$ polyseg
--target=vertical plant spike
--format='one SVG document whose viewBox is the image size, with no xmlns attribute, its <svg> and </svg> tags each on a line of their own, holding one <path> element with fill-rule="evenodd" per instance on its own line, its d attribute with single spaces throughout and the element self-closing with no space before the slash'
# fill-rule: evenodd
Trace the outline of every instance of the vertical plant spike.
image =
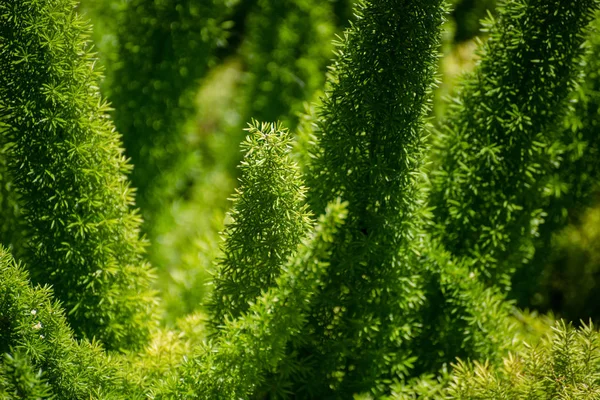
<svg viewBox="0 0 600 400">
<path fill-rule="evenodd" d="M 348 202 L 348 219 L 334 245 L 331 264 L 308 320 L 309 325 L 297 351 L 310 364 L 311 376 L 299 380 L 296 392 L 312 398 L 348 398 L 376 387 L 383 381 L 406 374 L 413 360 L 409 352 L 400 349 L 417 329 L 412 316 L 422 299 L 418 287 L 417 272 L 411 269 L 417 232 L 419 199 L 416 176 L 421 163 L 422 136 L 437 59 L 440 28 L 444 11 L 443 2 L 438 0 L 414 1 L 359 1 L 356 8 L 357 19 L 339 46 L 315 133 L 317 143 L 309 179 L 309 198 L 316 213 L 321 212 L 325 203 L 338 196 Z"/>
<path fill-rule="evenodd" d="M 245 156 L 240 166 L 241 172 L 239 186 L 233 199 L 234 203 L 230 216 L 232 222 L 225 228 L 224 254 L 214 280 L 214 289 L 211 307 L 213 314 L 212 323 L 217 326 L 223 324 L 224 320 L 230 318 L 237 318 L 249 309 L 249 302 L 253 302 L 260 294 L 274 284 L 287 258 L 293 255 L 302 239 L 309 231 L 311 224 L 308 208 L 305 204 L 305 191 L 298 167 L 290 158 L 291 139 L 288 131 L 277 124 L 259 124 L 255 121 L 248 130 L 249 134 L 242 146 Z"/>
<path fill-rule="evenodd" d="M 130 0 L 124 9 L 117 33 L 119 63 L 109 75 L 109 98 L 115 109 L 113 113 L 116 127 L 123 135 L 126 153 L 134 166 L 131 178 L 133 186 L 138 189 L 137 202 L 150 231 L 157 213 L 170 207 L 170 203 L 187 183 L 185 174 L 194 158 L 193 148 L 186 140 L 184 125 L 194 113 L 194 97 L 200 79 L 205 76 L 214 57 L 215 48 L 224 40 L 225 30 L 221 18 L 225 18 L 228 0 Z"/>
<path fill-rule="evenodd" d="M 255 9 L 250 15 L 247 22 L 248 28 L 246 43 L 242 48 L 242 53 L 248 64 L 248 73 L 244 89 L 245 121 L 251 118 L 263 121 L 282 121 L 294 131 L 298 121 L 297 114 L 303 110 L 303 102 L 312 100 L 314 93 L 322 88 L 325 82 L 326 66 L 332 54 L 332 48 L 329 44 L 334 38 L 333 14 L 330 2 L 315 0 L 259 0 Z"/>
<path fill-rule="evenodd" d="M 201 354 L 183 365 L 179 374 L 172 376 L 163 389 L 158 391 L 156 399 L 250 399 L 262 383 L 267 372 L 276 370 L 286 354 L 286 345 L 292 336 L 302 334 L 301 330 L 305 323 L 305 314 L 310 306 L 311 300 L 329 266 L 330 250 L 346 218 L 346 205 L 338 201 L 330 203 L 325 214 L 321 216 L 310 238 L 306 240 L 299 246 L 297 255 L 284 264 L 281 275 L 277 277 L 275 285 L 262 293 L 244 314 L 235 320 L 227 319 L 214 343 Z"/>
<path fill-rule="evenodd" d="M 108 398 L 109 393 L 123 393 L 117 375 L 118 364 L 112 363 L 97 345 L 83 341 L 79 343 L 73 339 L 71 330 L 68 326 L 62 308 L 51 299 L 51 291 L 47 288 L 31 287 L 27 274 L 4 248 L 0 249 L 0 392 L 19 390 L 18 386 L 23 384 L 22 380 L 28 377 L 32 379 L 29 386 L 31 390 L 47 390 L 55 395 L 57 399 L 72 400 L 95 398 Z"/>
<path fill-rule="evenodd" d="M 139 237 L 140 217 L 132 210 L 133 197 L 126 178 L 129 167 L 119 146 L 119 138 L 106 114 L 108 108 L 99 95 L 97 85 L 100 75 L 93 69 L 94 57 L 88 42 L 89 26 L 75 13 L 75 0 L 13 0 L 0 2 L 0 121 L 2 132 L 11 141 L 10 168 L 22 201 L 24 219 L 30 232 L 24 257 L 34 282 L 52 285 L 55 294 L 66 308 L 69 321 L 79 338 L 97 338 L 109 349 L 135 348 L 143 344 L 152 325 L 153 294 L 148 288 L 151 281 L 151 271 L 143 256 L 145 243 Z"/>
<path fill-rule="evenodd" d="M 552 254 L 552 242 L 553 234 L 558 232 L 570 221 L 577 218 L 577 213 L 591 205 L 599 188 L 600 173 L 600 16 L 598 14 L 592 25 L 593 29 L 587 37 L 587 53 L 583 65 L 583 79 L 576 88 L 573 97 L 573 109 L 568 115 L 565 121 L 566 126 L 552 150 L 556 153 L 558 159 L 544 188 L 544 194 L 549 197 L 545 210 L 547 217 L 540 228 L 539 237 L 536 241 L 536 254 L 529 267 L 516 272 L 512 281 L 512 294 L 518 301 L 521 306 L 528 307 L 532 298 L 540 289 L 544 268 L 548 267 L 548 256 Z"/>
<path fill-rule="evenodd" d="M 486 24 L 490 36 L 481 51 L 482 58 L 476 71 L 464 79 L 461 90 L 437 136 L 433 158 L 437 168 L 433 171 L 430 203 L 435 209 L 436 235 L 454 255 L 473 257 L 476 266 L 488 282 L 508 287 L 511 272 L 531 253 L 531 242 L 541 218 L 543 179 L 551 169 L 547 151 L 555 138 L 556 126 L 564 115 L 567 97 L 579 72 L 578 67 L 583 50 L 583 32 L 599 3 L 593 0 L 505 0 L 498 3 L 498 21 L 488 20 Z"/>
</svg>

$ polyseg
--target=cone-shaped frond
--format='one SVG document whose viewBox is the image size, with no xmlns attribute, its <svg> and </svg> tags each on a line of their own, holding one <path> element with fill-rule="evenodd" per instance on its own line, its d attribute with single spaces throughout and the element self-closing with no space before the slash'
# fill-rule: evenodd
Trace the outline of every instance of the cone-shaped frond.
<svg viewBox="0 0 600 400">
<path fill-rule="evenodd" d="M 334 389 L 338 399 L 375 388 L 377 382 L 406 373 L 411 363 L 410 352 L 399 350 L 416 328 L 411 316 L 421 300 L 416 274 L 410 267 L 419 218 L 414 211 L 419 205 L 417 174 L 421 161 L 424 118 L 429 109 L 429 94 L 433 84 L 443 7 L 440 0 L 380 0 L 357 2 L 357 20 L 340 43 L 315 133 L 317 144 L 309 178 L 309 198 L 316 212 L 321 212 L 325 203 L 338 196 L 348 202 L 348 219 L 334 245 L 331 266 L 310 316 L 307 332 L 298 347 L 299 356 L 306 358 L 311 374 L 307 379 L 299 378 L 297 392 L 315 398 L 330 398 Z"/>
<path fill-rule="evenodd" d="M 223 255 L 214 280 L 214 292 L 211 306 L 213 313 L 213 324 L 220 325 L 228 317 L 237 318 L 249 308 L 249 302 L 253 302 L 264 291 L 273 286 L 285 262 L 296 250 L 298 245 L 308 232 L 311 223 L 305 200 L 305 189 L 297 166 L 290 157 L 291 141 L 289 132 L 279 125 L 253 123 L 248 130 L 249 134 L 242 147 L 246 155 L 240 166 L 241 172 L 239 186 L 233 200 L 233 207 L 229 216 L 232 221 L 226 228 L 224 235 Z"/>
<path fill-rule="evenodd" d="M 250 398 L 264 380 L 265 375 L 276 368 L 284 357 L 287 344 L 293 335 L 302 335 L 301 329 L 305 324 L 305 314 L 311 303 L 312 298 L 329 266 L 330 250 L 346 217 L 346 206 L 337 202 L 329 205 L 325 214 L 321 216 L 311 237 L 300 245 L 296 256 L 284 264 L 282 273 L 276 280 L 275 285 L 262 293 L 245 313 L 237 319 L 226 321 L 214 343 L 201 354 L 183 365 L 179 374 L 174 375 L 163 390 L 158 393 L 157 399 L 243 399 Z"/>
<path fill-rule="evenodd" d="M 17 399 L 35 399 L 47 397 L 31 397 L 35 393 L 47 392 L 55 395 L 57 399 L 73 400 L 93 398 L 104 398 L 119 387 L 117 376 L 118 365 L 112 363 L 99 347 L 84 341 L 79 343 L 73 339 L 72 332 L 68 326 L 62 308 L 51 299 L 51 291 L 46 288 L 33 288 L 29 282 L 27 274 L 4 248 L 0 249 L 0 398 Z M 8 393 L 10 397 L 2 397 L 3 390 Z M 21 395 L 11 397 L 16 391 Z"/>
<path fill-rule="evenodd" d="M 487 28 L 490 36 L 480 52 L 482 58 L 475 72 L 464 78 L 461 90 L 436 138 L 433 160 L 437 165 L 432 177 L 431 205 L 435 207 L 436 234 L 453 254 L 470 256 L 478 260 L 474 264 L 491 283 L 509 285 L 508 275 L 520 264 L 530 248 L 529 240 L 536 231 L 542 211 L 544 178 L 552 168 L 547 152 L 558 132 L 557 128 L 566 110 L 565 102 L 579 72 L 580 57 L 583 52 L 584 30 L 598 5 L 596 0 L 507 0 L 499 2 L 499 19 L 487 21 Z"/>
<path fill-rule="evenodd" d="M 35 283 L 51 284 L 56 296 L 65 306 L 71 325 L 79 337 L 98 338 L 107 347 L 115 349 L 140 346 L 145 340 L 150 326 L 153 298 L 148 288 L 151 279 L 149 267 L 143 259 L 144 244 L 139 237 L 140 218 L 132 211 L 133 197 L 126 178 L 129 168 L 119 146 L 119 138 L 106 114 L 108 108 L 99 95 L 97 82 L 101 76 L 93 70 L 94 58 L 88 42 L 89 26 L 74 12 L 75 0 L 24 0 L 0 2 L 0 130 L 11 142 L 9 165 L 22 200 L 23 212 L 30 235 L 27 242 L 28 252 L 24 257 Z"/>
</svg>

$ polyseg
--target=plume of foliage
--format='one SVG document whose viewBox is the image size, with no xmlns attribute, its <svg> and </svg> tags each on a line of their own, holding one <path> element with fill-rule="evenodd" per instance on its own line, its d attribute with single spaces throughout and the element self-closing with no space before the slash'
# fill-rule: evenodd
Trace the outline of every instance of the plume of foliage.
<svg viewBox="0 0 600 400">
<path fill-rule="evenodd" d="M 553 329 L 553 334 L 537 347 L 530 347 L 525 351 L 511 355 L 504 361 L 504 365 L 497 369 L 490 368 L 487 364 L 459 362 L 455 367 L 452 380 L 444 398 L 465 400 L 488 399 L 574 399 L 600 399 L 600 337 L 591 324 L 576 330 L 560 321 Z"/>
<path fill-rule="evenodd" d="M 199 351 L 198 355 L 188 360 L 166 384 L 155 393 L 157 399 L 169 398 L 184 399 L 230 399 L 251 398 L 264 381 L 267 373 L 276 370 L 278 365 L 285 356 L 287 344 L 292 336 L 299 334 L 305 324 L 306 316 L 312 298 L 329 266 L 330 251 L 347 214 L 345 204 L 338 202 L 332 202 L 320 218 L 311 235 L 299 247 L 296 255 L 283 264 L 281 273 L 275 280 L 275 285 L 263 292 L 238 319 L 226 319 L 213 343 Z"/>
<path fill-rule="evenodd" d="M 331 57 L 332 47 L 328 44 L 332 42 L 334 32 L 332 7 L 330 2 L 314 0 L 259 0 L 255 8 L 248 18 L 245 43 L 242 49 L 242 54 L 247 63 L 248 71 L 244 87 L 244 122 L 252 118 L 262 121 L 284 121 L 293 131 L 298 121 L 297 114 L 303 110 L 303 102 L 311 100 L 315 92 L 321 89 L 325 82 L 326 65 Z"/>
<path fill-rule="evenodd" d="M 3 133 L 11 143 L 9 165 L 22 201 L 24 218 L 28 226 L 27 251 L 24 257 L 35 283 L 51 284 L 55 294 L 67 310 L 69 322 L 79 337 L 96 338 L 111 349 L 132 348 L 144 343 L 151 325 L 153 294 L 148 289 L 152 273 L 143 257 L 144 243 L 139 237 L 140 217 L 132 210 L 133 200 L 126 178 L 129 167 L 119 146 L 119 139 L 106 113 L 108 107 L 100 97 L 97 86 L 99 74 L 93 70 L 94 56 L 88 43 L 89 27 L 74 11 L 75 2 L 71 0 L 25 0 L 0 2 L 0 124 Z"/>
<path fill-rule="evenodd" d="M 29 399 L 52 398 L 52 394 L 58 399 L 110 398 L 121 384 L 117 377 L 117 364 L 105 355 L 100 347 L 96 344 L 85 341 L 77 342 L 67 324 L 63 310 L 57 302 L 53 300 L 51 290 L 46 287 L 32 287 L 25 271 L 4 248 L 0 249 L 0 399 Z"/>
<path fill-rule="evenodd" d="M 261 124 L 254 122 L 248 129 L 249 134 L 242 146 L 245 156 L 240 166 L 241 172 L 240 182 L 233 200 L 233 205 L 229 216 L 232 221 L 226 228 L 224 235 L 224 254 L 213 282 L 214 289 L 211 307 L 213 314 L 212 323 L 220 325 L 228 318 L 237 318 L 248 310 L 249 306 L 262 292 L 273 286 L 282 266 L 289 257 L 293 255 L 302 239 L 309 231 L 311 223 L 305 199 L 305 189 L 297 166 L 290 158 L 291 140 L 290 133 L 279 124 Z"/>
<path fill-rule="evenodd" d="M 413 248 L 416 243 L 418 196 L 416 173 L 421 164 L 422 131 L 435 69 L 440 26 L 444 9 L 441 1 L 392 1 L 360 1 L 355 10 L 357 19 L 338 45 L 337 56 L 314 134 L 317 142 L 309 176 L 309 198 L 315 212 L 320 213 L 327 201 L 339 197 L 348 202 L 348 218 L 333 246 L 331 266 L 315 299 L 303 337 L 295 344 L 298 355 L 308 367 L 309 376 L 297 377 L 295 393 L 314 398 L 347 398 L 375 387 L 383 379 L 404 375 L 413 361 L 409 352 L 400 350 L 416 328 L 413 318 L 414 310 L 421 301 L 416 270 L 411 269 Z"/>
<path fill-rule="evenodd" d="M 551 298 L 549 285 L 555 285 L 557 282 L 547 282 L 563 271 L 570 275 L 583 276 L 578 269 L 584 268 L 591 272 L 589 267 L 583 267 L 587 262 L 579 260 L 569 266 L 560 265 L 552 256 L 559 258 L 560 254 L 556 249 L 565 248 L 556 242 L 561 240 L 555 236 L 567 223 L 581 221 L 581 225 L 590 225 L 587 220 L 589 216 L 581 215 L 581 210 L 590 205 L 597 197 L 600 172 L 600 95 L 600 16 L 597 16 L 587 42 L 587 54 L 583 66 L 583 79 L 574 91 L 573 100 L 573 109 L 564 121 L 565 128 L 552 150 L 557 160 L 552 174 L 548 179 L 544 190 L 550 201 L 546 210 L 547 217 L 541 227 L 535 257 L 530 267 L 517 272 L 513 279 L 513 294 L 522 306 L 531 306 L 534 295 L 537 299 L 535 306 L 548 307 Z M 566 304 L 556 305 L 558 312 L 567 312 L 562 316 L 580 318 L 584 315 L 575 316 Z M 569 295 L 563 292 L 554 296 L 569 297 L 579 302 L 583 297 Z M 581 283 L 572 282 L 574 288 L 579 288 Z M 585 317 L 593 317 L 588 312 Z M 567 304 L 570 299 L 564 299 Z M 585 291 L 578 294 L 584 295 Z"/>
<path fill-rule="evenodd" d="M 584 29 L 592 18 L 599 2 L 592 0 L 570 1 L 506 0 L 498 4 L 498 20 L 489 19 L 486 23 L 489 38 L 480 52 L 482 58 L 475 72 L 464 78 L 461 89 L 437 135 L 433 157 L 436 167 L 431 176 L 432 185 L 430 199 L 436 222 L 435 234 L 452 254 L 474 258 L 474 265 L 488 282 L 509 287 L 511 273 L 524 259 L 531 256 L 531 239 L 542 219 L 544 178 L 552 168 L 547 152 L 556 137 L 556 127 L 564 116 L 566 100 L 579 72 L 578 66 L 583 52 Z"/>
<path fill-rule="evenodd" d="M 150 231 L 157 215 L 162 210 L 169 209 L 170 204 L 191 178 L 186 175 L 194 161 L 193 147 L 186 139 L 185 124 L 194 113 L 194 95 L 197 90 L 199 80 L 204 77 L 215 56 L 215 49 L 225 40 L 227 7 L 233 1 L 221 0 L 208 1 L 194 0 L 131 0 L 121 13 L 117 34 L 119 62 L 109 76 L 109 97 L 115 108 L 113 115 L 117 129 L 122 133 L 127 156 L 131 158 L 134 168 L 131 178 L 134 187 L 138 189 L 137 202 Z"/>
</svg>

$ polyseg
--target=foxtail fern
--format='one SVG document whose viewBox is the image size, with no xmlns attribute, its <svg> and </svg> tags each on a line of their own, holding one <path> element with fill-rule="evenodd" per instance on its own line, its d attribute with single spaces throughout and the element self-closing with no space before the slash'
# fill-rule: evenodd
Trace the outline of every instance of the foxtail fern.
<svg viewBox="0 0 600 400">
<path fill-rule="evenodd" d="M 576 330 L 562 322 L 553 327 L 553 334 L 544 340 L 542 344 L 534 347 L 527 347 L 524 351 L 513 354 L 506 358 L 502 367 L 497 369 L 491 367 L 485 363 L 475 363 L 459 362 L 456 366 L 452 380 L 443 398 L 448 399 L 472 400 L 487 399 L 513 399 L 517 400 L 534 399 L 546 400 L 555 399 L 576 400 L 600 398 L 600 337 L 592 325 Z"/>
<path fill-rule="evenodd" d="M 254 123 L 248 130 L 249 134 L 242 147 L 246 154 L 240 166 L 241 176 L 230 217 L 232 221 L 225 229 L 224 254 L 215 278 L 212 306 L 214 324 L 221 325 L 227 317 L 236 318 L 249 309 L 249 303 L 274 284 L 286 259 L 294 254 L 298 245 L 310 228 L 310 217 L 305 204 L 305 189 L 296 164 L 290 159 L 291 139 L 287 130 L 278 125 Z"/>
<path fill-rule="evenodd" d="M 475 72 L 464 78 L 461 89 L 436 137 L 433 159 L 436 164 L 432 177 L 431 204 L 434 208 L 436 223 L 435 234 L 454 255 L 473 257 L 475 266 L 488 282 L 507 287 L 511 273 L 531 252 L 530 240 L 542 218 L 543 179 L 552 168 L 547 152 L 555 137 L 556 127 L 564 116 L 566 100 L 579 71 L 578 67 L 583 50 L 583 32 L 598 5 L 596 0 L 506 0 L 500 2 L 498 20 L 489 19 L 485 25 L 490 36 L 480 52 L 482 58 Z"/>
<path fill-rule="evenodd" d="M 197 356 L 187 361 L 157 393 L 157 399 L 233 399 L 250 398 L 264 382 L 267 373 L 276 369 L 286 354 L 286 346 L 292 336 L 302 334 L 302 329 L 305 324 L 306 314 L 316 290 L 329 267 L 330 250 L 346 217 L 345 205 L 334 201 L 327 208 L 325 214 L 321 216 L 310 237 L 299 246 L 296 256 L 282 264 L 282 272 L 272 287 L 262 293 L 251 305 L 246 312 L 236 319 L 227 319 L 214 343 Z"/>
<path fill-rule="evenodd" d="M 428 101 L 437 59 L 437 49 L 443 10 L 442 1 L 434 0 L 421 1 L 359 1 L 356 9 L 357 19 L 340 43 L 315 133 L 317 144 L 309 176 L 309 196 L 315 212 L 321 213 L 326 202 L 339 196 L 348 203 L 348 218 L 333 246 L 331 265 L 315 298 L 304 334 L 297 344 L 298 355 L 309 367 L 309 376 L 297 379 L 295 391 L 298 395 L 316 398 L 346 398 L 375 387 L 384 380 L 406 374 L 414 360 L 404 346 L 415 331 L 414 311 L 422 301 L 418 285 L 417 271 L 411 268 L 413 252 L 417 242 L 418 202 L 417 174 L 421 161 L 424 116 L 429 110 Z"/>
<path fill-rule="evenodd" d="M 108 107 L 99 94 L 97 85 L 100 75 L 93 69 L 94 57 L 88 42 L 89 26 L 74 12 L 75 0 L 17 0 L 0 2 L 0 131 L 11 142 L 9 166 L 22 201 L 24 218 L 28 226 L 27 253 L 24 257 L 35 283 L 51 284 L 57 297 L 65 306 L 71 326 L 79 337 L 99 339 L 105 346 L 115 349 L 137 347 L 144 343 L 151 325 L 154 299 L 148 288 L 151 278 L 150 269 L 143 257 L 144 243 L 139 237 L 140 217 L 132 210 L 133 198 L 126 177 L 129 167 L 119 146 L 119 138 L 106 114 Z"/>
</svg>

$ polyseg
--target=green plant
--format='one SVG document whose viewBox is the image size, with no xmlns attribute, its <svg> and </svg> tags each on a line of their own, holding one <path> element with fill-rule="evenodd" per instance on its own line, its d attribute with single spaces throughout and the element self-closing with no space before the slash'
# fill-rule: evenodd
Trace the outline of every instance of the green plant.
<svg viewBox="0 0 600 400">
<path fill-rule="evenodd" d="M 289 257 L 293 256 L 299 243 L 308 232 L 311 226 L 310 217 L 305 204 L 305 189 L 297 167 L 290 159 L 291 139 L 287 130 L 278 125 L 260 124 L 254 122 L 248 130 L 249 134 L 242 147 L 246 154 L 240 166 L 241 176 L 229 217 L 232 222 L 226 228 L 224 235 L 224 253 L 213 281 L 214 288 L 211 307 L 213 314 L 212 323 L 219 326 L 227 319 L 235 319 L 248 310 L 249 306 L 262 292 L 273 286 L 283 264 Z"/>
<path fill-rule="evenodd" d="M 110 349 L 135 348 L 145 343 L 151 325 L 154 298 L 149 286 L 152 274 L 143 256 L 145 243 L 139 238 L 140 217 L 132 210 L 133 198 L 125 175 L 130 168 L 122 154 L 117 135 L 106 113 L 108 108 L 98 93 L 97 83 L 99 74 L 93 70 L 94 56 L 88 43 L 89 27 L 73 10 L 74 0 L 39 1 L 27 0 L 0 2 L 0 131 L 10 143 L 8 162 L 22 205 L 22 213 L 28 229 L 26 252 L 23 256 L 34 282 L 52 285 L 54 293 L 66 309 L 70 323 L 79 338 L 96 338 Z"/>
<path fill-rule="evenodd" d="M 264 382 L 267 373 L 277 369 L 279 364 L 285 356 L 287 345 L 292 336 L 301 335 L 307 312 L 317 288 L 330 265 L 329 259 L 332 246 L 339 230 L 347 217 L 346 206 L 338 201 L 329 205 L 309 237 L 299 248 L 296 256 L 283 264 L 281 276 L 277 276 L 275 286 L 265 290 L 250 306 L 246 313 L 236 319 L 227 319 L 220 328 L 220 332 L 213 343 L 196 351 L 196 355 L 183 364 L 180 369 L 157 391 L 156 398 L 205 399 L 223 398 L 227 399 L 250 398 Z"/>
<path fill-rule="evenodd" d="M 46 287 L 32 287 L 27 273 L 19 266 L 5 249 L 0 248 L 0 352 L 3 356 L 0 360 L 0 399 L 28 399 L 49 398 L 53 394 L 57 399 L 108 398 L 122 387 L 117 377 L 118 364 L 105 355 L 97 343 L 74 340 L 72 332 L 67 323 L 64 312 L 58 303 L 52 299 L 52 291 Z"/>
<path fill-rule="evenodd" d="M 340 43 L 314 133 L 315 147 L 308 177 L 309 199 L 315 212 L 320 213 L 328 200 L 339 197 L 349 202 L 347 220 L 334 244 L 330 268 L 315 298 L 304 334 L 295 345 L 298 356 L 307 365 L 308 375 L 295 377 L 295 392 L 302 396 L 343 398 L 374 389 L 388 379 L 405 375 L 414 361 L 408 345 L 416 329 L 415 312 L 421 302 L 418 271 L 413 268 L 412 255 L 417 242 L 419 197 L 416 176 L 421 163 L 423 128 L 437 57 L 437 48 L 443 11 L 442 1 L 360 1 L 356 9 L 357 18 Z"/>
<path fill-rule="evenodd" d="M 487 21 L 490 38 L 482 47 L 478 69 L 464 78 L 457 100 L 435 132 L 428 120 L 446 4 L 443 0 L 357 0 L 354 20 L 337 44 L 323 100 L 300 117 L 298 144 L 280 123 L 251 123 L 232 207 L 225 228 L 206 315 L 200 305 L 174 305 L 181 292 L 194 299 L 205 297 L 200 277 L 188 289 L 165 293 L 166 326 L 157 326 L 151 269 L 144 261 L 144 242 L 126 175 L 130 170 L 99 92 L 87 24 L 77 14 L 75 0 L 0 0 L 0 143 L 10 175 L 1 191 L 1 213 L 21 219 L 26 230 L 4 221 L 0 239 L 13 243 L 23 267 L 0 247 L 0 398 L 112 399 L 419 398 L 598 398 L 598 335 L 590 325 L 577 332 L 559 323 L 553 337 L 528 350 L 518 343 L 525 338 L 536 343 L 548 321 L 517 310 L 506 297 L 512 273 L 531 258 L 540 225 L 553 211 L 555 175 L 567 204 L 584 203 L 595 179 L 595 78 L 592 54 L 575 113 L 566 120 L 576 129 L 562 130 L 569 94 L 579 76 L 584 30 L 600 0 L 500 0 L 497 20 Z M 142 184 L 141 203 L 150 216 L 148 230 L 152 239 L 163 240 L 166 217 L 182 201 L 205 230 L 207 244 L 175 256 L 187 265 L 163 268 L 162 275 L 185 280 L 211 271 L 192 271 L 188 265 L 210 264 L 217 249 L 211 232 L 222 225 L 220 200 L 197 204 L 201 187 L 220 193 L 229 185 L 231 156 L 217 150 L 202 166 L 206 175 L 192 180 L 201 184 L 179 191 L 189 153 L 183 131 L 192 112 L 191 97 L 213 60 L 230 54 L 236 43 L 218 50 L 228 28 L 232 3 L 224 1 L 129 0 L 116 24 L 120 65 L 107 65 L 117 121 L 121 123 Z M 236 6 L 236 22 L 249 12 L 248 27 L 236 26 L 252 79 L 237 87 L 241 62 L 229 60 L 206 91 L 231 91 L 203 101 L 220 109 L 214 126 L 198 128 L 197 140 L 209 135 L 205 149 L 223 149 L 236 138 L 225 137 L 247 111 L 290 121 L 303 100 L 313 96 L 324 78 L 317 67 L 327 46 L 318 46 L 333 29 L 325 18 L 336 3 L 299 0 L 278 3 L 261 0 Z M 431 175 L 426 160 L 428 131 L 434 131 Z M 310 92 L 297 92 L 289 76 L 301 78 Z M 296 54 L 315 55 L 314 59 L 293 63 Z M 231 110 L 242 103 L 256 111 Z"/>
<path fill-rule="evenodd" d="M 583 32 L 599 5 L 593 1 L 511 1 L 498 3 L 498 20 L 491 19 L 486 22 L 489 38 L 481 51 L 482 58 L 476 71 L 464 78 L 460 92 L 436 135 L 432 158 L 436 164 L 431 176 L 430 204 L 434 209 L 436 226 L 434 233 L 453 254 L 474 258 L 474 266 L 488 282 L 508 289 L 512 273 L 532 252 L 532 240 L 543 218 L 544 181 L 553 169 L 547 152 L 557 136 L 556 127 L 565 115 L 565 103 L 578 75 L 584 40 Z"/>
</svg>

